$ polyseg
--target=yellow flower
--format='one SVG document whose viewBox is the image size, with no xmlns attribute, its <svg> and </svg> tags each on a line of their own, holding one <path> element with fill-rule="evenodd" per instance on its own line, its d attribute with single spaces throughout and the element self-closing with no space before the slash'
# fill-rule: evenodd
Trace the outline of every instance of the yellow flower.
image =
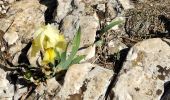
<svg viewBox="0 0 170 100">
<path fill-rule="evenodd" d="M 63 53 L 61 52 L 65 51 L 66 47 L 67 44 L 65 39 L 63 35 L 58 32 L 60 31 L 56 29 L 55 26 L 49 24 L 45 26 L 44 25 L 39 28 L 35 33 L 34 36 L 34 40 L 32 41 L 32 45 L 31 56 L 36 56 L 36 55 L 41 49 L 44 53 L 44 55 L 43 62 L 49 63 L 47 62 L 54 62 L 55 57 L 57 56 L 54 50 L 55 50 L 60 53 Z"/>
<path fill-rule="evenodd" d="M 55 52 L 56 51 L 52 48 L 47 48 L 49 49 L 46 49 L 44 54 L 43 61 L 44 64 L 50 63 L 54 64 L 55 59 L 57 55 Z"/>
</svg>

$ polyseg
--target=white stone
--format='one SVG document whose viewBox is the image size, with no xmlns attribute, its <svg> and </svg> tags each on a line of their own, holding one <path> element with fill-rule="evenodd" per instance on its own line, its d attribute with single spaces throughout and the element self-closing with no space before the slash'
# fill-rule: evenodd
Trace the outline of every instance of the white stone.
<svg viewBox="0 0 170 100">
<path fill-rule="evenodd" d="M 2 14 L 6 14 L 6 10 L 2 10 L 1 12 Z"/>
<path fill-rule="evenodd" d="M 28 59 L 31 65 L 35 67 L 38 67 L 38 65 L 41 65 L 42 60 L 40 52 L 38 53 L 34 56 L 31 55 L 31 49 L 33 48 L 30 48 L 27 54 Z"/>
<path fill-rule="evenodd" d="M 10 4 L 15 2 L 17 0 L 8 0 L 8 4 L 9 2 Z"/>
<path fill-rule="evenodd" d="M 1 13 L 2 9 L 0 6 L 0 11 Z"/>
<path fill-rule="evenodd" d="M 6 78 L 7 72 L 6 72 L 2 69 L 0 68 L 0 84 L 1 82 L 0 89 L 0 99 L 5 100 L 12 100 L 12 98 L 14 94 L 14 86 L 11 84 L 9 82 Z M 5 66 L 1 66 L 0 64 L 0 67 L 3 67 Z"/>
<path fill-rule="evenodd" d="M 80 25 L 81 31 L 81 37 L 80 48 L 85 47 L 86 47 L 88 48 L 84 48 L 80 50 L 79 50 L 77 54 L 80 55 L 86 55 L 86 58 L 83 60 L 87 60 L 95 56 L 95 45 L 91 45 L 94 43 L 96 35 L 96 32 L 99 25 L 99 20 L 95 15 L 95 14 L 92 16 L 80 16 L 82 17 L 78 18 L 78 16 L 76 16 L 70 15 L 64 18 L 61 30 L 69 41 L 72 40 L 76 33 L 78 28 L 79 28 Z M 69 45 L 69 50 L 72 50 L 70 49 L 72 45 Z M 79 18 L 80 20 L 78 20 Z M 89 47 L 87 47 L 88 45 Z"/>
<path fill-rule="evenodd" d="M 85 49 L 80 50 L 78 53 L 78 54 L 83 55 L 87 55 L 85 59 L 86 59 L 86 60 L 91 58 L 95 56 L 95 45 L 93 45 L 92 44 L 94 43 L 96 35 L 96 32 L 99 25 L 99 19 L 98 19 L 94 16 L 84 16 L 80 17 L 80 22 L 81 34 L 82 32 L 81 36 L 81 40 L 80 47 L 85 47 L 89 45 L 92 45 L 92 46 L 89 47 Z"/>
<path fill-rule="evenodd" d="M 105 4 L 98 4 L 97 7 L 98 10 L 104 12 L 105 12 Z"/>
<path fill-rule="evenodd" d="M 170 46 L 164 41 L 158 38 L 153 38 L 155 39 L 149 39 L 138 43 L 131 48 L 128 54 L 125 62 L 119 74 L 118 80 L 114 88 L 113 89 L 115 96 L 113 100 L 160 100 L 161 97 L 164 92 L 164 83 L 168 81 L 169 81 L 170 77 Z"/>
<path fill-rule="evenodd" d="M 18 53 L 14 54 L 14 58 L 12 60 L 12 64 L 14 65 L 18 65 L 19 55 L 20 57 L 21 52 L 16 52 Z"/>
<path fill-rule="evenodd" d="M 5 51 L 5 47 L 1 47 L 1 50 L 2 52 Z"/>
<path fill-rule="evenodd" d="M 25 95 L 26 93 L 27 95 L 28 89 L 29 88 L 22 86 L 24 85 L 21 85 L 17 84 L 16 88 L 17 86 L 17 90 L 14 94 L 14 100 L 17 100 L 21 98 L 21 96 Z"/>
<path fill-rule="evenodd" d="M 67 72 L 64 80 L 64 84 L 61 88 L 61 90 L 57 96 L 59 98 L 62 100 L 69 99 L 73 99 L 78 98 L 78 100 L 82 99 L 83 100 L 104 100 L 104 97 L 107 89 L 110 83 L 111 79 L 111 78 L 113 75 L 113 71 L 103 68 L 99 66 L 88 63 L 85 63 L 81 64 L 76 64 L 70 67 Z"/>
<path fill-rule="evenodd" d="M 12 33 L 7 33 L 3 36 L 4 40 L 9 44 L 7 45 L 11 45 L 15 43 L 18 39 L 19 38 L 17 32 L 10 32 Z"/>
<path fill-rule="evenodd" d="M 2 26 L 3 31 L 6 32 L 4 38 L 9 44 L 10 45 L 14 43 L 19 38 L 23 39 L 28 39 L 32 38 L 32 34 L 34 33 L 35 29 L 39 27 L 44 21 L 44 13 L 46 9 L 46 7 L 42 5 L 37 1 L 39 0 L 28 0 L 30 1 L 24 0 L 20 1 L 19 1 L 11 5 L 11 6 L 7 14 L 7 17 L 3 18 L 1 23 L 0 21 L 0 26 Z"/>
<path fill-rule="evenodd" d="M 0 5 L 3 5 L 5 3 L 2 1 L 0 1 Z"/>
<path fill-rule="evenodd" d="M 7 45 L 11 45 L 9 49 L 9 53 L 13 56 L 18 52 L 20 52 L 25 46 L 27 44 L 20 41 L 27 41 L 31 40 L 36 29 L 40 27 L 45 21 L 44 20 L 44 14 L 46 10 L 46 8 L 45 6 L 40 4 L 38 0 L 20 0 L 22 1 L 18 1 L 12 4 L 6 16 L 8 16 L 1 19 L 0 24 L 1 30 L 5 32 L 4 37 L 3 35 L 4 40 L 9 44 Z M 18 58 L 17 59 L 15 55 L 15 59 L 12 61 L 16 63 Z M 32 61 L 35 62 L 36 62 L 36 60 Z"/>
<path fill-rule="evenodd" d="M 58 22 L 60 22 L 72 9 L 72 8 L 71 4 L 72 0 L 63 0 L 65 1 L 61 0 L 57 0 L 58 4 L 56 12 L 55 20 Z"/>
<path fill-rule="evenodd" d="M 79 17 L 77 16 L 71 15 L 66 16 L 63 20 L 63 23 L 61 28 L 61 32 L 64 33 L 65 37 L 69 40 L 72 40 L 77 31 L 77 30 L 79 27 Z"/>
<path fill-rule="evenodd" d="M 50 79 L 48 79 L 47 78 L 46 83 L 42 83 L 38 85 L 35 91 L 36 91 L 36 93 L 40 94 L 38 95 L 43 95 L 45 92 L 49 95 L 53 95 L 53 96 L 57 94 L 56 92 L 58 92 L 60 90 L 61 86 L 55 79 L 55 77 L 54 77 Z"/>
<path fill-rule="evenodd" d="M 55 95 L 56 94 L 55 91 L 57 92 L 58 89 L 58 92 L 61 87 L 61 86 L 56 80 L 54 76 L 54 78 L 48 79 L 47 81 L 47 85 L 46 89 L 47 87 L 47 92 L 51 95 Z"/>
</svg>

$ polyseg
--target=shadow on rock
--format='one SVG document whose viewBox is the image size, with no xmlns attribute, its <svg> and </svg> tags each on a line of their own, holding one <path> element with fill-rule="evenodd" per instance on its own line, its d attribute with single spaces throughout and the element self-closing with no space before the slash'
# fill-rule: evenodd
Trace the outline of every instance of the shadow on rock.
<svg viewBox="0 0 170 100">
<path fill-rule="evenodd" d="M 110 97 L 110 99 L 113 99 L 114 95 L 113 91 L 112 90 L 112 89 L 115 85 L 117 81 L 119 72 L 121 71 L 123 64 L 126 59 L 128 52 L 130 49 L 131 48 L 127 48 L 120 51 L 120 59 L 118 60 L 116 60 L 115 65 L 115 69 L 114 70 L 115 74 L 112 79 L 111 84 L 109 86 L 105 96 L 106 98 L 106 100 L 107 100 L 108 97 Z"/>
<path fill-rule="evenodd" d="M 165 83 L 164 84 L 164 92 L 160 100 L 170 100 L 170 81 L 169 81 Z"/>
<path fill-rule="evenodd" d="M 30 48 L 32 43 L 30 41 L 21 51 L 21 53 L 19 57 L 18 58 L 18 64 L 20 64 L 16 66 L 12 64 L 7 63 L 12 67 L 16 67 L 15 69 L 11 70 L 11 71 L 10 73 L 6 75 L 6 79 L 11 83 L 9 84 L 13 84 L 14 86 L 14 92 L 16 93 L 18 90 L 17 86 L 20 85 L 22 85 L 22 88 L 28 87 L 28 89 L 31 87 L 31 89 L 28 93 L 27 97 L 26 98 L 35 90 L 36 86 L 37 85 L 35 85 L 22 77 L 23 76 L 24 76 L 23 68 L 25 70 L 26 67 L 27 69 L 28 65 L 30 65 L 29 61 L 27 57 L 27 53 Z"/>
<path fill-rule="evenodd" d="M 45 24 L 52 23 L 54 18 L 53 14 L 54 16 L 54 12 L 57 6 L 57 2 L 56 1 L 58 0 L 39 0 L 39 3 L 44 5 L 47 6 L 47 10 L 45 12 L 44 16 L 45 20 Z"/>
</svg>

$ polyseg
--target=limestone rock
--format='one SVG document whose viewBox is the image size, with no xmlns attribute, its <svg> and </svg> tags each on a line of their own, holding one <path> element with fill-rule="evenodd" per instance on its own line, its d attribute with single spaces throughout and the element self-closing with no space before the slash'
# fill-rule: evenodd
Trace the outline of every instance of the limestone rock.
<svg viewBox="0 0 170 100">
<path fill-rule="evenodd" d="M 37 87 L 35 91 L 36 91 L 36 93 L 40 94 L 38 95 L 43 95 L 45 92 L 49 95 L 53 96 L 57 94 L 57 93 L 60 89 L 61 87 L 59 83 L 54 79 L 56 78 L 50 78 L 52 79 L 47 79 L 46 84 L 42 83 Z"/>
<path fill-rule="evenodd" d="M 111 79 L 111 78 L 113 75 L 113 71 L 103 68 L 99 66 L 88 63 L 85 63 L 81 64 L 76 64 L 70 67 L 67 72 L 64 80 L 64 84 L 61 88 L 61 90 L 57 96 L 61 100 L 69 99 L 78 100 L 100 100 L 98 99 L 103 100 L 107 89 L 110 83 Z"/>
<path fill-rule="evenodd" d="M 23 86 L 24 85 L 17 84 L 17 86 L 16 84 L 17 90 L 14 94 L 14 98 L 13 96 L 14 99 L 12 100 L 17 100 L 21 98 L 22 96 L 28 92 L 28 88 Z"/>
<path fill-rule="evenodd" d="M 7 17 L 3 18 L 0 24 L 0 26 L 3 26 L 3 31 L 6 32 L 4 36 L 4 38 L 9 45 L 11 45 L 15 43 L 19 38 L 23 40 L 26 39 L 30 39 L 33 33 L 34 33 L 34 29 L 36 29 L 43 21 L 44 23 L 44 14 L 46 7 L 42 5 L 39 4 L 38 0 L 33 0 L 29 1 L 25 0 L 22 0 L 17 2 L 13 4 L 12 4 L 7 14 Z"/>
<path fill-rule="evenodd" d="M 1 82 L 0 89 L 0 99 L 3 100 L 12 100 L 12 98 L 14 94 L 14 86 L 11 84 L 9 82 L 6 78 L 7 72 L 6 72 L 2 69 L 0 68 L 0 84 Z M 0 67 L 4 68 L 3 67 L 3 66 L 0 65 Z"/>
<path fill-rule="evenodd" d="M 13 65 L 16 65 L 18 61 L 17 62 L 18 58 L 16 58 L 20 56 L 21 55 L 16 55 L 16 53 L 21 52 L 24 47 L 25 47 L 27 43 L 29 43 L 33 36 L 34 31 L 43 23 L 44 23 L 44 15 L 46 8 L 46 7 L 40 4 L 38 0 L 21 0 L 16 2 L 12 4 L 11 4 L 10 8 L 8 12 L 4 18 L 1 18 L 0 25 L 1 29 L 0 30 L 4 32 L 5 33 L 3 36 L 4 40 L 8 43 L 9 47 L 9 54 L 11 54 L 11 57 L 14 57 L 13 63 L 16 63 Z"/>
<path fill-rule="evenodd" d="M 61 28 L 61 32 L 64 33 L 65 37 L 69 40 L 72 40 L 76 32 L 79 27 L 79 17 L 74 15 L 70 15 L 66 16 L 63 20 L 62 27 Z"/>
<path fill-rule="evenodd" d="M 117 15 L 117 13 L 116 9 L 120 9 L 115 7 L 118 7 L 116 5 L 116 3 L 117 5 L 116 0 L 109 0 L 106 5 L 107 10 L 106 11 L 106 15 L 105 16 L 107 16 L 106 20 L 109 21 L 113 20 Z M 106 17 L 104 17 L 104 18 L 105 18 Z"/>
<path fill-rule="evenodd" d="M 57 7 L 55 19 L 58 23 L 59 22 L 72 10 L 72 5 L 71 7 L 72 0 L 57 0 L 58 6 Z"/>
<path fill-rule="evenodd" d="M 81 36 L 81 40 L 80 47 L 85 47 L 94 43 L 96 35 L 96 32 L 99 25 L 99 24 L 98 20 L 99 21 L 96 17 L 95 19 L 95 16 L 82 16 L 80 19 L 80 26 L 82 35 Z M 94 45 L 92 46 L 91 46 L 85 49 L 80 50 L 78 53 L 80 55 L 86 55 L 86 59 L 85 57 L 86 60 L 91 58 L 95 56 L 95 45 Z"/>
<path fill-rule="evenodd" d="M 71 41 L 73 38 L 79 27 L 80 25 L 81 31 L 81 39 L 80 48 L 82 47 L 86 47 L 94 43 L 96 35 L 96 32 L 99 25 L 99 20 L 95 15 L 91 16 L 80 16 L 70 15 L 68 16 L 63 19 L 63 23 L 61 29 L 62 33 L 64 33 L 64 34 L 68 40 L 69 41 Z M 86 59 L 86 60 L 91 58 L 94 57 L 95 53 L 95 45 L 89 47 L 88 48 L 82 49 L 77 53 L 80 55 L 87 55 L 85 59 Z M 69 47 L 70 48 L 71 44 Z"/>
<path fill-rule="evenodd" d="M 170 77 L 170 52 L 170 47 L 165 41 L 158 38 L 153 38 L 155 39 L 149 39 L 138 43 L 132 47 L 128 53 L 126 60 L 120 73 L 119 74 L 118 80 L 114 88 L 113 89 L 115 96 L 113 100 L 159 100 L 166 89 L 166 87 L 164 90 L 164 84 L 169 81 Z"/>
</svg>

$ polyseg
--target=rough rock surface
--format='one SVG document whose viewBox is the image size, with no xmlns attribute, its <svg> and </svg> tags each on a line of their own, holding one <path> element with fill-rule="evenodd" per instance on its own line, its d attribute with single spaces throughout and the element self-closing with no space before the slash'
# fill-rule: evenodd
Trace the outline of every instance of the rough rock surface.
<svg viewBox="0 0 170 100">
<path fill-rule="evenodd" d="M 1 72 L 0 77 L 0 84 L 1 82 L 0 89 L 0 99 L 3 100 L 12 100 L 12 98 L 14 94 L 14 86 L 11 84 L 10 83 L 6 78 L 7 72 L 6 72 L 2 69 L 0 69 L 0 74 Z M 0 65 L 0 67 L 4 67 L 2 66 Z"/>
<path fill-rule="evenodd" d="M 44 14 L 46 7 L 42 5 L 41 6 L 37 0 L 26 1 L 28 0 L 23 0 L 18 2 L 17 2 L 11 6 L 11 7 L 8 12 L 7 17 L 1 19 L 0 26 L 2 31 L 6 32 L 4 36 L 5 41 L 10 45 L 14 44 L 18 39 L 18 38 L 23 39 L 29 39 L 35 31 L 32 29 L 36 29 L 40 24 L 40 23 L 44 22 Z"/>
<path fill-rule="evenodd" d="M 66 17 L 63 19 L 63 23 L 61 29 L 62 33 L 64 33 L 66 37 L 68 40 L 68 41 L 72 40 L 76 32 L 79 27 L 81 28 L 81 42 L 80 47 L 85 47 L 90 45 L 94 43 L 96 35 L 96 32 L 98 28 L 99 24 L 99 20 L 95 15 L 95 14 L 92 16 L 80 16 L 70 15 Z M 81 55 L 87 55 L 86 58 L 86 59 L 90 59 L 90 58 L 94 57 L 95 53 L 95 46 L 91 46 L 85 49 L 80 50 L 79 53 Z"/>
<path fill-rule="evenodd" d="M 33 0 L 29 1 L 25 0 L 21 0 L 16 2 L 11 5 L 9 10 L 5 17 L 0 19 L 0 30 L 5 33 L 3 36 L 4 40 L 7 42 L 10 47 L 9 50 L 9 54 L 10 52 L 11 56 L 15 56 L 15 54 L 21 51 L 27 44 L 31 39 L 33 36 L 34 31 L 43 23 L 45 22 L 44 19 L 44 13 L 46 9 L 46 7 L 42 5 L 37 1 L 39 0 Z M 15 59 L 12 61 L 16 63 L 18 59 L 19 58 L 13 57 L 17 59 Z"/>
<path fill-rule="evenodd" d="M 122 50 L 127 48 L 127 46 L 121 42 L 121 41 L 117 39 L 118 40 L 111 40 L 108 44 L 108 53 L 110 54 L 114 54 L 120 52 Z"/>
<path fill-rule="evenodd" d="M 50 99 L 51 100 L 52 98 L 53 97 L 57 94 L 61 87 L 61 85 L 57 82 L 55 78 L 50 78 L 52 79 L 49 79 L 45 82 L 47 83 L 42 83 L 35 89 L 37 90 L 35 90 L 38 95 L 41 95 L 44 96 L 42 95 L 46 96 L 41 98 L 42 99 Z M 45 94 L 47 95 L 43 95 Z"/>
<path fill-rule="evenodd" d="M 113 100 L 160 100 L 161 97 L 164 92 L 164 84 L 169 81 L 170 75 L 170 52 L 170 47 L 165 41 L 158 38 L 153 38 L 155 39 L 149 39 L 138 43 L 130 49 L 125 62 L 121 71 L 119 75 L 118 80 L 114 88 L 113 89 L 115 96 Z"/>
<path fill-rule="evenodd" d="M 103 67 L 97 66 L 89 63 L 86 63 L 82 64 L 76 64 L 70 67 L 67 72 L 64 80 L 64 84 L 61 88 L 61 91 L 58 93 L 57 98 L 60 100 L 70 99 L 73 100 L 103 100 L 105 95 L 105 93 L 111 81 L 111 78 L 113 75 L 114 74 L 113 71 L 107 69 L 101 68 Z"/>
</svg>

